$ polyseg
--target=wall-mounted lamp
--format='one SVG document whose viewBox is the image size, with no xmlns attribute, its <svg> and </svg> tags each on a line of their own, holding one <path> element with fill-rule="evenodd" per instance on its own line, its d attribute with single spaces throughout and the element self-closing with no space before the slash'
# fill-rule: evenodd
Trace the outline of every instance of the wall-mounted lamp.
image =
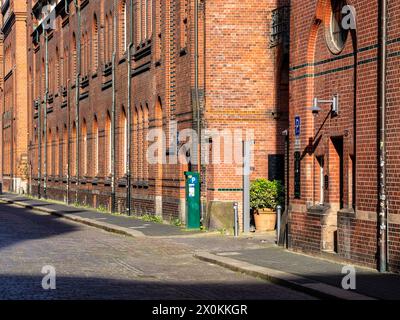
<svg viewBox="0 0 400 320">
<path fill-rule="evenodd" d="M 339 113 L 339 95 L 337 94 L 335 94 L 332 99 L 326 100 L 322 99 L 314 98 L 313 103 L 313 105 L 311 109 L 312 112 L 315 116 L 319 114 L 320 111 L 322 111 L 322 108 L 319 106 L 322 104 L 331 104 L 331 108 L 330 112 L 332 116 L 337 116 Z"/>
</svg>

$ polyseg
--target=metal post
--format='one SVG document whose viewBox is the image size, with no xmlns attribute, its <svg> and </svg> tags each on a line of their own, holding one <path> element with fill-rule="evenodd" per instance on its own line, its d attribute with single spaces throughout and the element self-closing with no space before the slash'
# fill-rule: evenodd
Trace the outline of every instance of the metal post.
<svg viewBox="0 0 400 320">
<path fill-rule="evenodd" d="M 244 161 L 243 166 L 243 232 L 246 233 L 250 232 L 250 185 L 251 163 L 251 147 L 254 143 L 254 141 L 243 141 L 243 157 Z"/>
<path fill-rule="evenodd" d="M 276 233 L 277 239 L 276 241 L 278 245 L 279 243 L 279 238 L 281 226 L 282 207 L 283 206 L 278 205 L 276 210 L 277 216 L 277 224 Z"/>
<path fill-rule="evenodd" d="M 239 236 L 239 219 L 238 208 L 238 204 L 236 201 L 234 204 L 234 236 L 237 237 Z"/>
</svg>

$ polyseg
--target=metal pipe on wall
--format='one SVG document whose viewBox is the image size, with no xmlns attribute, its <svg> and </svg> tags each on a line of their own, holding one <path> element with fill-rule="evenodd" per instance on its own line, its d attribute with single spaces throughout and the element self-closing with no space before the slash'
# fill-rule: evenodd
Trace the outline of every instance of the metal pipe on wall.
<svg viewBox="0 0 400 320">
<path fill-rule="evenodd" d="M 132 215 L 131 214 L 131 86 L 132 77 L 131 68 L 131 52 L 133 45 L 133 0 L 130 0 L 130 15 L 129 13 L 130 21 L 129 44 L 127 50 L 127 65 L 128 69 L 127 78 L 128 87 L 127 105 L 127 112 L 126 116 L 127 121 L 126 136 L 127 141 L 126 146 L 126 154 L 127 152 L 126 161 L 126 166 L 127 186 L 126 204 L 126 208 L 128 216 Z M 125 24 L 125 29 L 127 26 Z"/>
<path fill-rule="evenodd" d="M 77 35 L 76 39 L 77 47 L 77 60 L 75 86 L 76 84 L 75 93 L 76 91 L 75 99 L 76 113 L 75 117 L 76 127 L 76 154 L 75 160 L 76 169 L 75 167 L 76 173 L 76 193 L 75 200 L 78 204 L 79 183 L 80 169 L 79 164 L 80 166 L 80 120 L 79 116 L 80 110 L 80 87 L 81 65 L 81 9 L 79 3 L 78 5 L 78 0 L 74 0 L 75 8 L 77 12 Z"/>
<path fill-rule="evenodd" d="M 47 115 L 48 105 L 49 83 L 49 68 L 48 45 L 48 34 L 46 29 L 43 29 L 43 31 L 45 39 L 45 84 L 44 107 L 44 138 L 45 142 L 44 151 L 44 177 L 43 192 L 45 200 L 47 197 L 47 181 L 48 177 L 47 166 L 47 157 L 48 155 L 47 150 L 48 146 L 47 135 Z"/>
<path fill-rule="evenodd" d="M 387 53 L 387 0 L 380 0 L 379 3 L 380 19 L 379 30 L 379 58 L 379 94 L 380 120 L 379 126 L 380 132 L 379 154 L 380 158 L 379 207 L 379 257 L 379 268 L 380 272 L 387 272 L 388 256 L 388 246 L 387 231 L 388 227 L 387 216 L 387 192 L 386 188 L 387 178 L 386 172 L 387 168 L 386 131 L 386 73 L 387 67 L 386 63 Z"/>
<path fill-rule="evenodd" d="M 42 137 L 42 119 L 41 115 L 42 111 L 41 102 L 39 98 L 38 105 L 38 132 L 38 198 L 41 199 L 41 180 L 42 178 L 41 173 L 42 169 L 41 164 L 42 160 L 41 155 L 41 151 L 42 145 L 41 147 Z"/>
<path fill-rule="evenodd" d="M 70 113 L 70 95 L 69 91 L 70 85 L 70 80 L 68 77 L 67 82 L 67 175 L 66 196 L 66 203 L 69 204 L 70 202 L 69 194 L 70 188 L 70 145 L 71 127 L 70 120 L 71 122 Z"/>
<path fill-rule="evenodd" d="M 197 145 L 198 150 L 197 157 L 198 155 L 197 164 L 197 170 L 201 176 L 201 118 L 200 120 L 201 115 L 199 99 L 199 39 L 198 41 L 199 35 L 199 30 L 198 23 L 199 25 L 198 12 L 199 0 L 195 0 L 194 7 L 195 5 L 194 12 L 194 37 L 195 37 L 194 41 L 195 57 L 194 55 L 195 73 L 195 77 L 194 81 L 195 85 L 196 115 L 196 121 L 198 140 L 198 147 Z"/>
<path fill-rule="evenodd" d="M 115 181 L 116 167 L 115 163 L 116 157 L 115 131 L 116 123 L 116 82 L 115 84 L 116 77 L 115 73 L 116 65 L 116 58 L 117 44 L 116 46 L 117 38 L 117 2 L 118 1 L 114 0 L 114 8 L 113 21 L 114 19 L 113 28 L 113 43 L 112 66 L 112 99 L 111 122 L 111 182 L 111 212 L 115 212 L 115 203 L 116 199 L 115 188 Z"/>
</svg>

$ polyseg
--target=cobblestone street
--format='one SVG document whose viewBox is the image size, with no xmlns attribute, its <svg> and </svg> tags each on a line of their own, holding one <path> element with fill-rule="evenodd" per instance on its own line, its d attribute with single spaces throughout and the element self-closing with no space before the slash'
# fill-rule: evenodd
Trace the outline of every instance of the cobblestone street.
<svg viewBox="0 0 400 320">
<path fill-rule="evenodd" d="M 183 242 L 157 238 L 130 238 L 117 235 L 54 217 L 7 205 L 0 205 L 0 299 L 7 299 L 312 299 L 312 297 L 270 283 L 233 272 L 193 258 L 193 244 L 188 245 Z M 57 290 L 46 291 L 42 289 L 42 267 L 47 265 L 54 266 L 57 273 Z"/>
</svg>

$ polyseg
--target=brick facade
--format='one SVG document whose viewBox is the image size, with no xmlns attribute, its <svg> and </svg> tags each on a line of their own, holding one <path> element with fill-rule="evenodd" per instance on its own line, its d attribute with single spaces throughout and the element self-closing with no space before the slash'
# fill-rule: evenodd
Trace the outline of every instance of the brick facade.
<svg viewBox="0 0 400 320">
<path fill-rule="evenodd" d="M 132 0 L 81 0 L 77 11 L 73 1 L 50 1 L 55 14 L 54 30 L 42 30 L 48 25 L 41 15 L 40 1 L 28 1 L 27 19 L 28 65 L 29 84 L 27 88 L 29 121 L 23 125 L 29 129 L 29 184 L 31 193 L 54 199 L 110 208 L 114 198 L 116 211 L 124 212 L 126 208 L 127 185 L 126 164 L 126 133 L 128 113 L 128 84 L 131 80 L 131 206 L 134 212 L 162 215 L 165 220 L 176 218 L 185 219 L 185 190 L 184 171 L 197 169 L 197 164 L 151 164 L 145 159 L 149 145 L 145 137 L 150 130 L 158 128 L 166 133 L 167 144 L 174 142 L 169 137 L 175 129 L 180 133 L 184 129 L 198 129 L 195 82 L 195 0 Z M 198 90 L 202 130 L 213 129 L 221 130 L 254 129 L 255 149 L 253 178 L 268 177 L 269 155 L 284 155 L 284 138 L 281 133 L 287 126 L 288 60 L 280 44 L 272 46 L 270 40 L 272 10 L 288 4 L 288 1 L 276 0 L 261 2 L 234 0 L 199 1 L 198 24 Z M 202 196 L 204 203 L 235 201 L 242 203 L 242 187 L 241 162 L 216 165 L 202 163 Z M 129 42 L 131 29 L 133 41 L 131 71 L 132 78 L 128 79 L 128 58 L 126 49 Z M 203 155 L 214 148 L 214 140 L 202 148 Z M 46 96 L 46 61 L 48 61 L 48 95 Z M 113 79 L 112 63 L 115 50 L 115 79 Z M 167 151 L 162 157 L 173 158 L 175 153 Z M 46 37 L 48 42 L 48 59 L 46 59 Z M 129 17 L 132 2 L 133 20 Z M 80 11 L 81 29 L 78 25 Z"/>
<path fill-rule="evenodd" d="M 26 25 L 27 9 L 25 1 L 9 1 L 2 1 L 1 9 L 2 11 L 2 19 L 1 64 L 1 119 L 2 127 L 0 136 L 2 144 L 1 161 L 1 177 L 4 189 L 12 189 L 18 192 L 25 193 L 28 191 L 28 137 L 27 126 L 29 121 L 28 102 L 28 98 L 25 93 L 28 84 L 27 69 L 27 54 Z"/>
<path fill-rule="evenodd" d="M 292 2 L 290 70 L 290 137 L 291 141 L 290 156 L 290 245 L 292 249 L 316 253 L 323 251 L 372 267 L 377 267 L 379 256 L 378 232 L 379 228 L 378 214 L 379 202 L 379 118 L 378 87 L 379 63 L 378 30 L 379 23 L 378 2 L 362 1 L 349 1 L 341 3 L 354 6 L 356 10 L 356 29 L 349 32 L 343 50 L 336 52 L 330 48 L 329 31 L 332 8 L 335 1 L 312 1 Z M 397 18 L 400 13 L 398 6 L 389 0 L 388 28 L 387 117 L 387 158 L 387 175 L 389 236 L 389 270 L 398 271 L 400 266 L 398 241 L 399 219 L 399 200 L 398 121 L 399 115 L 397 86 L 398 78 L 399 23 Z M 311 111 L 314 98 L 330 99 L 336 94 L 340 96 L 340 111 L 338 116 L 330 115 L 330 104 L 319 105 L 323 109 L 314 117 Z M 301 166 L 301 197 L 295 197 L 294 153 L 300 152 Z M 301 136 L 296 144 L 294 125 L 296 115 L 301 117 Z"/>
</svg>

